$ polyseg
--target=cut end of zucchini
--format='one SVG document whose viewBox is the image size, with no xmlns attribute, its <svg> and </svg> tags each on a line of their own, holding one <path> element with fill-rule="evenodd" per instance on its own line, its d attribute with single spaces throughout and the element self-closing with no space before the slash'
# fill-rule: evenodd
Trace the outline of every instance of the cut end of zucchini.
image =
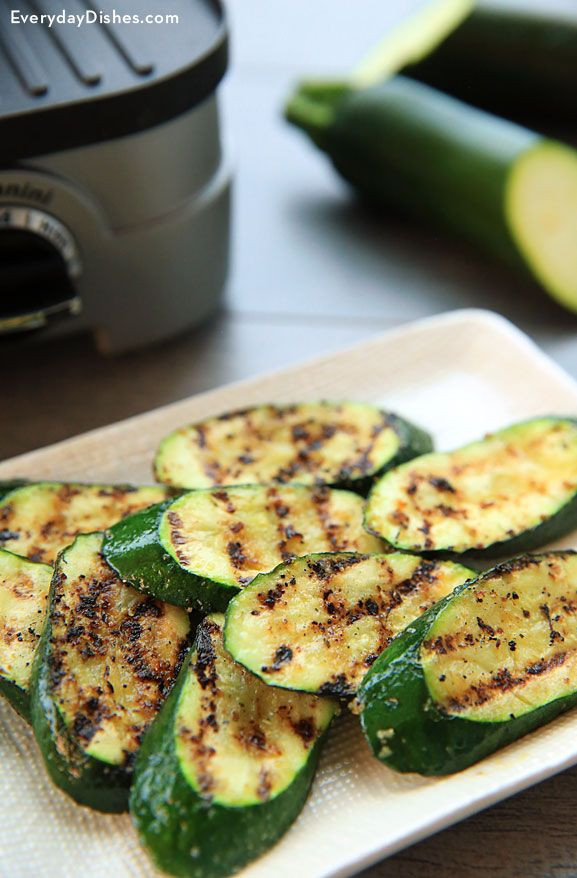
<svg viewBox="0 0 577 878">
<path fill-rule="evenodd" d="M 314 744 L 327 728 L 334 714 L 334 705 L 328 700 L 305 696 L 291 696 L 266 686 L 232 660 L 223 645 L 222 632 L 224 617 L 215 614 L 203 622 L 198 634 L 196 652 L 191 661 L 188 680 L 183 689 L 176 714 L 176 752 L 184 775 L 194 790 L 218 804 L 235 808 L 261 804 L 276 797 L 290 785 L 307 760 Z"/>
<path fill-rule="evenodd" d="M 114 766 L 124 766 L 138 748 L 142 734 L 152 720 L 176 677 L 188 643 L 189 619 L 182 610 L 146 597 L 120 581 L 101 557 L 102 534 L 80 536 L 59 558 L 52 584 L 46 639 L 40 649 L 42 683 L 45 689 L 39 699 L 41 709 L 45 698 L 54 704 L 72 746 L 98 762 Z M 54 739 L 51 745 L 64 752 L 67 746 Z"/>
<path fill-rule="evenodd" d="M 395 636 L 417 617 L 463 582 L 474 577 L 474 571 L 450 562 L 429 561 L 412 555 L 394 553 L 389 555 L 332 554 L 312 555 L 282 566 L 269 574 L 261 575 L 229 603 L 225 634 L 226 647 L 237 661 L 269 684 L 285 688 L 346 698 L 352 696 L 370 667 Z"/>
<path fill-rule="evenodd" d="M 280 406 L 266 405 L 213 418 L 176 430 L 162 442 L 156 457 L 155 470 L 159 482 L 185 488 L 202 488 L 220 485 L 275 484 L 297 483 L 305 485 L 365 486 L 372 477 L 400 460 L 405 460 L 431 448 L 429 436 L 426 449 L 422 447 L 426 434 L 393 415 L 388 414 L 371 405 L 351 402 L 335 403 L 322 402 Z"/>
<path fill-rule="evenodd" d="M 438 453 L 425 455 L 386 474 L 374 487 L 367 504 L 366 525 L 397 548 L 417 552 L 487 553 L 494 554 L 498 551 L 523 551 L 557 538 L 573 528 L 577 521 L 577 422 L 569 419 L 550 417 L 519 423 L 451 453 Z"/>
<path fill-rule="evenodd" d="M 59 551 L 71 543 L 78 534 L 103 530 L 128 515 L 167 498 L 169 492 L 161 486 L 141 487 L 71 484 L 46 482 L 27 485 L 9 492 L 0 502 L 0 546 L 34 561 L 53 564 Z"/>
<path fill-rule="evenodd" d="M 383 41 L 367 56 L 350 77 L 350 84 L 357 88 L 366 88 L 386 79 L 402 70 L 407 65 L 419 62 L 436 48 L 475 8 L 475 0 L 432 0 L 420 9 L 414 15 L 403 21 L 387 35 Z"/>
<path fill-rule="evenodd" d="M 363 499 L 352 492 L 321 488 L 316 489 L 292 485 L 275 487 L 250 486 L 194 491 L 174 501 L 162 514 L 159 530 L 160 540 L 164 549 L 182 569 L 198 577 L 236 589 L 246 585 L 259 573 L 271 570 L 280 563 L 313 551 L 347 551 L 374 552 L 382 549 L 382 542 L 363 531 Z"/>
<path fill-rule="evenodd" d="M 52 572 L 51 566 L 31 562 L 9 552 L 0 550 L 0 690 L 19 712 L 27 716 L 28 692 L 34 655 L 43 627 Z"/>
<path fill-rule="evenodd" d="M 513 165 L 509 175 L 506 193 L 506 212 L 511 232 L 531 270 L 547 292 L 561 304 L 573 312 L 577 312 L 577 151 L 558 143 L 540 140 L 535 146 L 522 154 Z"/>
<path fill-rule="evenodd" d="M 446 714 L 473 721 L 491 723 L 505 722 L 538 709 L 545 703 L 564 698 L 576 691 L 577 649 L 577 631 L 574 620 L 577 609 L 577 555 L 570 553 L 553 553 L 542 556 L 524 556 L 502 565 L 482 576 L 474 586 L 466 590 L 444 609 L 429 630 L 421 649 L 421 660 L 427 686 L 437 706 Z"/>
</svg>

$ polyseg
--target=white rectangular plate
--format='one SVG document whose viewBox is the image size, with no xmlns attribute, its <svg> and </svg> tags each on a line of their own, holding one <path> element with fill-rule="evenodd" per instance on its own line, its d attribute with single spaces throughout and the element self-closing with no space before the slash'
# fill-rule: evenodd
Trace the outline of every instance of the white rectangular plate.
<svg viewBox="0 0 577 878">
<path fill-rule="evenodd" d="M 416 421 L 433 432 L 438 448 L 448 449 L 519 419 L 549 413 L 577 415 L 577 385 L 508 322 L 486 311 L 460 311 L 405 327 L 356 348 L 295 369 L 212 392 L 1 464 L 0 479 L 12 476 L 90 480 L 149 481 L 151 457 L 159 439 L 178 424 L 233 408 L 266 401 L 287 402 L 307 398 L 348 398 L 376 402 Z M 346 876 L 499 800 L 577 763 L 577 716 L 574 711 L 466 771 L 444 779 L 397 775 L 372 758 L 353 716 L 344 716 L 336 723 L 325 751 L 310 799 L 297 823 L 273 850 L 241 873 L 243 878 L 293 878 L 295 872 L 307 878 Z M 152 876 L 156 874 L 141 850 L 128 818 L 102 816 L 73 804 L 48 782 L 28 727 L 3 703 L 0 707 L 0 873 L 15 878 L 87 878 Z M 559 545 L 574 545 L 575 534 Z"/>
</svg>

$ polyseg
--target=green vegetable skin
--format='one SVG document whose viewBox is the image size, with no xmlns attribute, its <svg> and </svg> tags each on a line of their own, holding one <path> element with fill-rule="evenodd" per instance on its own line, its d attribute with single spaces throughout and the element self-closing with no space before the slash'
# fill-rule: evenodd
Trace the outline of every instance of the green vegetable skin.
<svg viewBox="0 0 577 878">
<path fill-rule="evenodd" d="M 266 486 L 250 485 L 198 490 L 124 519 L 107 532 L 103 549 L 106 560 L 122 579 L 142 591 L 186 609 L 198 609 L 204 612 L 223 610 L 233 596 L 259 573 L 273 569 L 284 559 L 312 551 L 382 551 L 383 542 L 364 531 L 362 516 L 364 504 L 361 497 L 349 491 L 291 485 Z"/>
<path fill-rule="evenodd" d="M 81 535 L 58 558 L 50 589 L 47 619 L 35 654 L 30 687 L 31 718 L 35 735 L 47 769 L 54 783 L 79 803 L 107 813 L 126 810 L 134 756 L 144 732 L 156 714 L 177 675 L 188 645 L 189 619 L 181 610 L 144 597 L 119 581 L 112 571 L 106 567 L 101 555 L 102 534 Z"/>
<path fill-rule="evenodd" d="M 346 83 L 304 83 L 289 102 L 286 113 L 289 120 L 306 131 L 318 146 L 329 155 L 338 171 L 364 196 L 381 207 L 397 210 L 472 241 L 485 254 L 504 260 L 531 273 L 550 295 L 571 310 L 577 311 L 577 154 L 569 147 L 471 107 L 413 80 L 400 76 L 375 87 L 356 90 Z"/>
<path fill-rule="evenodd" d="M 486 559 L 532 550 L 559 538 L 577 526 L 577 421 L 571 418 L 546 417 L 520 422 L 452 452 L 427 454 L 390 472 L 376 483 L 367 502 L 365 517 L 367 527 L 399 550 L 421 553 L 437 553 L 453 557 Z"/>
<path fill-rule="evenodd" d="M 210 616 L 199 626 L 195 647 L 164 707 L 145 736 L 137 761 L 130 801 L 131 814 L 143 842 L 162 871 L 188 878 L 218 878 L 234 873 L 272 846 L 285 832 L 303 808 L 315 771 L 320 749 L 335 710 L 330 700 L 282 692 L 265 685 L 232 661 L 222 646 L 222 616 Z"/>
<path fill-rule="evenodd" d="M 475 582 L 459 588 L 404 631 L 377 660 L 361 685 L 358 695 L 363 730 L 374 755 L 396 771 L 438 775 L 460 771 L 545 723 L 577 704 L 575 665 L 577 634 L 571 613 L 577 601 L 577 555 L 572 552 L 553 552 L 543 555 L 521 557 L 487 572 Z"/>
<path fill-rule="evenodd" d="M 477 6 L 451 34 L 418 62 L 404 67 L 403 73 L 470 103 L 503 116 L 527 122 L 574 126 L 577 113 L 577 17 L 574 11 L 547 11 L 545 7 L 539 10 L 482 4 Z M 382 48 L 383 64 L 386 55 L 395 53 L 393 38 L 391 44 Z"/>
</svg>

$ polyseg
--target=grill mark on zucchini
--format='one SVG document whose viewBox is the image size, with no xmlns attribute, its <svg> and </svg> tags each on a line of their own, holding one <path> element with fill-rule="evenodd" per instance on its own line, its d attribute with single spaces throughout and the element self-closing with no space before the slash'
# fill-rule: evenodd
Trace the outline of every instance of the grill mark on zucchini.
<svg viewBox="0 0 577 878">
<path fill-rule="evenodd" d="M 488 555 L 511 553 L 532 548 L 557 538 L 573 528 L 577 522 L 577 422 L 571 419 L 549 417 L 523 422 L 486 437 L 482 440 L 447 454 L 428 454 L 401 466 L 382 477 L 372 490 L 367 504 L 366 521 L 368 528 L 398 548 L 406 551 Z"/>
<path fill-rule="evenodd" d="M 76 483 L 43 482 L 20 486 L 9 492 L 0 501 L 0 546 L 37 562 L 53 564 L 59 551 L 71 543 L 78 533 L 105 529 L 126 516 L 162 500 L 168 496 L 167 490 L 159 486 L 141 487 L 113 485 L 87 485 Z"/>
<path fill-rule="evenodd" d="M 238 662 L 273 686 L 344 698 L 353 695 L 366 672 L 397 633 L 439 599 L 474 575 L 473 571 L 456 564 L 419 559 L 412 555 L 375 555 L 342 553 L 306 556 L 280 566 L 270 573 L 261 575 L 230 602 L 227 612 L 225 634 L 226 647 Z"/>
<path fill-rule="evenodd" d="M 175 679 L 188 647 L 189 621 L 181 610 L 143 596 L 120 581 L 101 556 L 102 534 L 80 535 L 59 557 L 52 581 L 48 617 L 35 660 L 31 689 L 33 725 L 48 768 L 55 782 L 76 799 L 102 810 L 118 810 L 126 805 L 126 790 L 135 753 L 145 730 L 158 711 Z"/>
<path fill-rule="evenodd" d="M 373 475 L 431 448 L 431 439 L 419 429 L 395 416 L 370 405 L 357 403 L 329 403 L 323 402 L 284 406 L 267 405 L 230 413 L 179 429 L 164 439 L 157 453 L 155 468 L 159 481 L 187 488 L 206 488 L 220 485 L 301 483 L 310 486 L 327 484 L 339 487 L 356 487 L 364 493 Z"/>
</svg>

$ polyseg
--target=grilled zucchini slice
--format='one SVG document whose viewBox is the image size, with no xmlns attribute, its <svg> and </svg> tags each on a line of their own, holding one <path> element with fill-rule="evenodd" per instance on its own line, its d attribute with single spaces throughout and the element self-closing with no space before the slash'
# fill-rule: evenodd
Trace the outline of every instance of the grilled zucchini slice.
<svg viewBox="0 0 577 878">
<path fill-rule="evenodd" d="M 536 548 L 561 536 L 577 526 L 577 421 L 569 418 L 543 417 L 516 424 L 453 452 L 428 454 L 387 474 L 374 486 L 367 503 L 366 524 L 371 531 L 381 536 L 398 549 L 417 553 L 440 552 L 475 557 L 510 555 Z"/>
<path fill-rule="evenodd" d="M 195 649 L 183 668 L 176 686 L 146 735 L 137 759 L 130 801 L 131 815 L 145 846 L 162 871 L 189 878 L 218 878 L 234 873 L 269 848 L 289 827 L 303 807 L 314 775 L 320 747 L 335 712 L 333 701 L 267 687 L 232 660 L 222 645 L 222 615 L 207 616 L 198 629 Z"/>
<path fill-rule="evenodd" d="M 280 566 L 271 573 L 260 575 L 229 603 L 226 617 L 225 646 L 236 660 L 267 683 L 284 688 L 344 698 L 352 696 L 371 665 L 396 635 L 412 621 L 459 585 L 477 575 L 473 571 L 455 563 L 424 559 L 403 553 L 366 555 L 347 553 L 311 555 Z"/>
<path fill-rule="evenodd" d="M 283 406 L 265 405 L 205 420 L 177 430 L 164 439 L 158 450 L 155 463 L 156 478 L 161 482 L 183 488 L 202 488 L 220 485 L 290 483 L 344 487 L 366 492 L 375 476 L 389 468 L 432 449 L 431 437 L 420 429 L 396 416 L 371 405 L 352 402 L 317 402 Z"/>
<path fill-rule="evenodd" d="M 374 664 L 358 690 L 363 730 L 376 757 L 398 771 L 435 775 L 459 771 L 545 723 L 577 703 L 577 629 L 574 621 L 577 610 L 577 555 L 573 552 L 552 552 L 547 554 L 522 556 L 495 568 L 439 603 L 401 634 Z"/>
<path fill-rule="evenodd" d="M 269 571 L 283 561 L 315 551 L 349 551 L 372 552 L 382 550 L 382 542 L 363 531 L 363 501 L 356 493 L 325 488 L 293 486 L 239 486 L 190 492 L 175 500 L 126 519 L 109 529 L 104 545 L 105 558 L 123 580 L 143 591 L 182 607 L 199 609 L 206 612 L 224 609 L 233 596 L 259 573 Z"/>
<path fill-rule="evenodd" d="M 29 706 L 28 695 L 33 659 L 44 622 L 49 589 L 52 575 L 52 567 L 27 560 L 4 550 L 0 550 L 0 692 L 25 719 L 29 719 Z"/>
<path fill-rule="evenodd" d="M 103 530 L 127 515 L 166 499 L 168 491 L 160 486 L 138 487 L 115 485 L 96 485 L 72 483 L 44 482 L 12 487 L 3 497 L 0 487 L 0 547 L 11 551 L 31 560 L 54 565 L 57 554 L 79 534 Z"/>
<path fill-rule="evenodd" d="M 47 767 L 54 782 L 78 802 L 103 811 L 123 811 L 126 807 L 134 756 L 144 731 L 154 717 L 176 677 L 188 645 L 189 619 L 182 610 L 145 597 L 121 582 L 101 557 L 102 534 L 81 535 L 59 557 L 51 585 L 47 618 L 34 661 L 30 693 L 33 728 Z"/>
</svg>

